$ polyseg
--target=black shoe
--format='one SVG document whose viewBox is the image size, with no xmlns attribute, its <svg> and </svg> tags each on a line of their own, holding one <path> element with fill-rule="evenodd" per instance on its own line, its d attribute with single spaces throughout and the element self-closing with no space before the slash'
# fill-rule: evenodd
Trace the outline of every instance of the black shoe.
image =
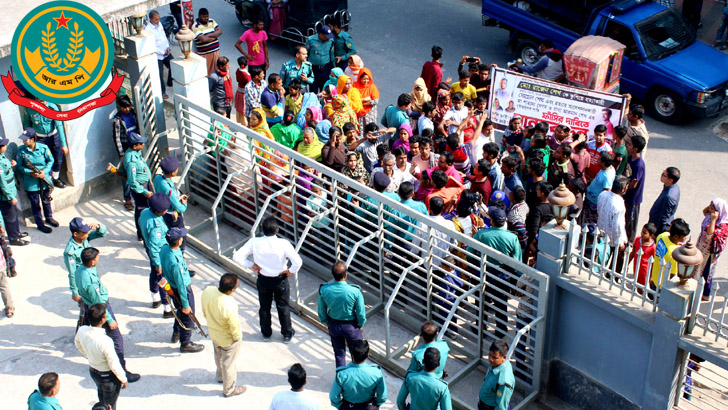
<svg viewBox="0 0 728 410">
<path fill-rule="evenodd" d="M 15 277 L 17 276 L 17 272 L 16 271 L 15 266 L 9 268 L 9 277 Z"/>
<path fill-rule="evenodd" d="M 24 246 L 30 244 L 30 242 L 26 240 L 18 239 L 16 240 L 10 241 L 9 244 L 15 246 Z"/>
<path fill-rule="evenodd" d="M 142 377 L 138 374 L 134 373 L 127 371 L 126 370 L 126 375 L 128 383 L 133 383 L 139 380 Z"/>
<path fill-rule="evenodd" d="M 53 231 L 52 228 L 51 228 L 47 226 L 42 226 L 37 228 L 44 233 L 48 234 L 52 232 Z"/>
<path fill-rule="evenodd" d="M 180 334 L 179 332 L 175 330 L 173 333 L 171 340 L 171 343 L 175 344 L 179 342 L 180 340 Z"/>
<path fill-rule="evenodd" d="M 190 278 L 195 277 L 196 273 L 196 271 L 192 270 L 188 270 L 188 271 Z"/>
<path fill-rule="evenodd" d="M 293 338 L 295 334 L 295 330 L 293 330 L 290 336 L 284 336 L 283 341 L 283 343 L 288 344 L 292 341 L 292 337 Z"/>
<path fill-rule="evenodd" d="M 165 311 L 163 314 L 163 318 L 165 319 L 174 318 L 174 315 L 172 311 L 171 310 L 169 311 Z"/>
<path fill-rule="evenodd" d="M 55 187 L 62 189 L 66 187 L 66 184 L 62 181 L 59 179 L 53 179 L 53 183 Z"/>
<path fill-rule="evenodd" d="M 161 304 L 161 301 L 154 301 L 152 304 L 152 308 L 154 309 L 158 308 Z"/>
<path fill-rule="evenodd" d="M 44 222 L 53 227 L 59 227 L 60 224 L 55 219 L 51 218 L 47 218 Z"/>
<path fill-rule="evenodd" d="M 191 342 L 187 344 L 180 347 L 180 352 L 183 353 L 194 353 L 203 351 L 205 347 L 202 345 Z"/>
<path fill-rule="evenodd" d="M 18 236 L 20 238 L 24 238 L 28 236 L 28 232 L 20 232 Z"/>
</svg>

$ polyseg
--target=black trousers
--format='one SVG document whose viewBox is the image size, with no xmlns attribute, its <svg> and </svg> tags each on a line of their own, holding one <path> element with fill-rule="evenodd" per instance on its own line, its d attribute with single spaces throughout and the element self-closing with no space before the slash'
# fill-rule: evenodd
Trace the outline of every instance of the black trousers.
<svg viewBox="0 0 728 410">
<path fill-rule="evenodd" d="M 56 131 L 53 134 L 45 137 L 38 137 L 37 141 L 46 145 L 47 145 L 51 152 L 54 159 L 54 162 L 51 169 L 52 172 L 60 172 L 64 157 L 62 150 L 62 146 L 59 135 Z"/>
<path fill-rule="evenodd" d="M 213 110 L 217 113 L 224 116 L 230 120 L 232 107 L 231 105 L 223 106 L 213 105 Z"/>
<path fill-rule="evenodd" d="M 380 407 L 375 404 L 371 402 L 362 403 L 358 403 L 354 404 L 344 400 L 342 404 L 338 410 L 378 410 Z"/>
<path fill-rule="evenodd" d="M 124 354 L 124 349 L 123 338 L 118 326 L 116 330 L 111 330 L 108 323 L 104 323 L 103 328 L 105 329 L 106 335 L 110 337 L 114 344 L 114 348 L 117 355 L 120 361 L 122 368 L 126 369 L 126 365 Z M 85 309 L 84 320 L 84 325 L 90 325 L 90 322 L 88 312 L 89 306 L 85 303 L 83 303 L 83 308 Z M 114 321 L 116 321 L 115 315 L 109 302 L 107 300 L 107 310 L 111 315 Z"/>
<path fill-rule="evenodd" d="M 26 191 L 26 194 L 29 200 L 31 206 L 31 210 L 36 224 L 39 229 L 45 226 L 43 217 L 44 215 L 46 220 L 52 218 L 52 211 L 51 204 L 48 200 L 50 196 L 49 190 L 42 190 L 38 191 Z M 44 200 L 48 201 L 47 203 L 42 201 Z"/>
<path fill-rule="evenodd" d="M 143 238 L 139 224 L 139 218 L 142 210 L 149 207 L 147 198 L 143 195 L 132 191 L 131 193 L 134 200 L 134 206 L 135 204 L 134 213 L 134 218 L 137 235 L 137 237 L 140 241 Z M 150 182 L 147 182 L 144 186 L 147 191 L 152 191 L 152 186 Z"/>
<path fill-rule="evenodd" d="M 271 320 L 271 311 L 273 299 L 275 301 L 281 327 L 281 332 L 284 337 L 292 336 L 293 332 L 290 316 L 290 308 L 289 304 L 290 288 L 287 276 L 269 277 L 258 274 L 256 286 L 258 291 L 260 307 L 259 312 L 261 331 L 264 337 L 269 337 L 272 335 Z"/>
<path fill-rule="evenodd" d="M 112 409 L 116 410 L 116 403 L 120 394 L 122 384 L 113 372 L 109 371 L 101 372 L 93 368 L 90 368 L 90 374 L 97 387 L 98 400 L 102 403 L 110 405 Z"/>
<path fill-rule="evenodd" d="M 175 221 L 173 213 L 169 212 L 163 215 L 163 219 L 167 227 L 170 229 L 174 227 L 185 228 L 184 219 L 183 214 L 178 214 L 177 218 Z M 186 235 L 183 239 L 182 245 L 180 246 L 180 250 L 184 253 L 186 246 Z"/>
<path fill-rule="evenodd" d="M 322 66 L 313 66 L 312 69 L 314 76 L 314 83 L 310 87 L 310 92 L 317 93 L 322 90 L 323 86 L 329 79 L 331 71 L 333 67 L 333 63 L 329 63 Z"/>
<path fill-rule="evenodd" d="M 172 53 L 160 60 L 158 58 L 158 66 L 160 78 L 161 87 L 163 94 L 166 94 L 166 86 L 172 86 L 171 64 L 170 62 L 173 58 Z M 166 84 L 165 84 L 163 72 L 165 67 L 167 67 L 168 73 Z"/>
<path fill-rule="evenodd" d="M 172 298 L 172 302 L 176 310 L 176 315 L 185 327 L 189 329 L 194 329 L 194 324 L 192 319 L 189 315 L 181 313 L 182 305 L 177 303 L 177 299 Z M 173 332 L 179 332 L 180 336 L 180 342 L 182 346 L 189 344 L 191 341 L 192 330 L 186 330 L 181 327 L 176 318 L 173 323 Z M 182 294 L 179 292 L 186 292 L 190 307 L 193 313 L 195 313 L 195 304 L 194 297 L 191 286 L 189 286 L 184 290 L 174 289 L 175 293 Z"/>
<path fill-rule="evenodd" d="M 13 205 L 12 201 L 0 200 L 0 212 L 2 215 L 5 225 L 5 229 L 7 233 L 9 241 L 13 241 L 18 240 L 20 231 L 19 226 L 17 205 Z"/>
</svg>

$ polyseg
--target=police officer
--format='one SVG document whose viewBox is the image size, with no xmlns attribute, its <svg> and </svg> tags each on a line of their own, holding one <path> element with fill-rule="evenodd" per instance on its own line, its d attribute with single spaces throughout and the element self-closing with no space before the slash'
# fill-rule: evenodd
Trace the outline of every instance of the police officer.
<svg viewBox="0 0 728 410">
<path fill-rule="evenodd" d="M 204 350 L 203 345 L 191 342 L 191 334 L 195 324 L 189 315 L 195 311 L 194 295 L 191 286 L 191 279 L 180 247 L 187 232 L 186 228 L 171 227 L 166 234 L 166 243 L 160 251 L 160 257 L 162 272 L 175 294 L 179 298 L 171 298 L 177 313 L 177 320 L 174 321 L 172 343 L 180 342 L 180 353 L 192 353 Z"/>
<path fill-rule="evenodd" d="M 317 34 L 307 38 L 305 46 L 308 52 L 308 59 L 313 67 L 314 81 L 310 88 L 310 92 L 317 93 L 322 89 L 323 85 L 329 78 L 332 67 L 333 69 L 334 58 L 333 39 L 333 34 L 329 26 L 322 24 L 317 30 Z"/>
<path fill-rule="evenodd" d="M 36 141 L 36 131 L 32 128 L 27 128 L 20 137 L 24 145 L 18 149 L 16 161 L 16 169 L 24 176 L 23 183 L 37 227 L 42 233 L 51 233 L 53 229 L 45 225 L 47 224 L 57 228 L 60 224 L 52 218 L 50 190 L 44 184 L 51 184 L 49 177 L 54 161 L 53 155 L 48 147 L 44 144 Z M 28 166 L 28 162 L 36 167 L 40 172 L 35 174 Z M 45 223 L 42 216 L 45 215 Z"/>
<path fill-rule="evenodd" d="M 20 232 L 18 219 L 17 198 L 17 188 L 15 182 L 15 175 L 13 167 L 16 165 L 16 161 L 8 159 L 5 155 L 9 141 L 9 138 L 0 138 L 0 211 L 2 224 L 3 228 L 7 234 L 10 245 L 19 246 L 29 245 L 29 241 L 21 239 L 28 236 L 28 232 Z"/>
<path fill-rule="evenodd" d="M 83 304 L 76 285 L 75 276 L 76 270 L 82 265 L 81 254 L 84 249 L 89 247 L 89 241 L 105 236 L 107 232 L 107 228 L 100 224 L 89 225 L 80 217 L 74 217 L 69 224 L 71 236 L 63 252 L 64 263 L 68 272 L 69 284 L 73 300 L 79 303 L 80 308 L 84 310 L 87 309 Z"/>
<path fill-rule="evenodd" d="M 159 253 L 161 249 L 166 243 L 165 237 L 168 230 L 163 218 L 170 206 L 170 197 L 163 193 L 156 193 L 149 197 L 149 208 L 144 209 L 141 213 L 139 220 L 139 224 L 142 232 L 143 239 L 147 254 L 150 260 L 150 266 L 149 287 L 153 301 L 152 306 L 154 309 L 164 304 L 164 318 L 174 318 L 173 314 L 167 298 L 161 298 L 158 283 L 162 276 L 162 267 Z"/>
<path fill-rule="evenodd" d="M 174 182 L 172 178 L 177 175 L 179 165 L 179 161 L 175 154 L 171 154 L 160 161 L 160 165 L 163 175 L 155 175 L 153 182 L 155 192 L 166 194 L 170 197 L 170 206 L 167 212 L 163 217 L 164 221 L 168 228 L 178 227 L 179 228 L 185 228 L 183 214 L 187 208 L 187 195 L 181 195 Z M 184 252 L 186 245 L 186 237 L 183 237 L 181 251 Z"/>
<path fill-rule="evenodd" d="M 66 137 L 64 127 L 61 121 L 50 119 L 44 116 L 32 109 L 26 108 L 23 118 L 23 125 L 25 128 L 32 127 L 36 133 L 39 142 L 47 146 L 52 154 L 54 160 L 49 177 L 52 176 L 52 183 L 59 188 L 65 188 L 66 184 L 59 179 L 59 175 L 64 156 L 68 153 Z M 37 101 L 42 103 L 52 110 L 60 111 L 58 105 L 50 102 L 44 102 L 34 97 L 33 98 Z"/>
<path fill-rule="evenodd" d="M 334 35 L 333 41 L 334 45 L 334 51 L 335 65 L 343 70 L 345 70 L 348 65 L 348 58 L 357 53 L 351 37 L 347 32 L 342 30 L 338 22 L 331 21 L 330 27 Z"/>
<path fill-rule="evenodd" d="M 123 163 L 131 193 L 135 203 L 134 216 L 137 233 L 137 239 L 142 242 L 143 238 L 140 227 L 139 220 L 142 210 L 149 206 L 147 200 L 153 195 L 153 187 L 151 183 L 151 173 L 142 155 L 142 150 L 148 139 L 136 133 L 132 132 L 128 134 L 128 141 L 129 147 L 124 155 Z"/>
<path fill-rule="evenodd" d="M 436 370 L 435 371 L 435 375 L 439 378 L 443 378 L 445 365 L 450 351 L 447 341 L 442 339 L 436 340 L 438 333 L 438 327 L 430 321 L 425 321 L 421 327 L 420 338 L 422 343 L 412 354 L 411 362 L 407 372 L 418 372 L 424 369 L 423 363 L 424 353 L 430 347 L 436 347 L 440 353 L 441 361 Z"/>
<path fill-rule="evenodd" d="M 113 340 L 115 351 L 125 371 L 129 383 L 136 382 L 141 377 L 137 374 L 129 372 L 126 368 L 126 363 L 124 357 L 124 348 L 123 339 L 109 300 L 108 291 L 100 280 L 96 269 L 99 259 L 99 253 L 98 249 L 92 247 L 88 247 L 81 252 L 81 257 L 82 265 L 78 267 L 75 273 L 76 288 L 85 306 L 86 312 L 84 316 L 84 325 L 90 325 L 88 313 L 88 308 L 93 305 L 98 303 L 105 304 L 107 309 L 107 321 L 103 326 L 107 335 Z"/>
<path fill-rule="evenodd" d="M 359 286 L 346 283 L 348 267 L 342 262 L 336 262 L 331 269 L 334 281 L 321 285 L 319 290 L 318 307 L 318 316 L 321 322 L 328 327 L 335 358 L 336 368 L 346 365 L 346 345 L 352 346 L 353 341 L 363 339 L 362 328 L 366 321 L 366 314 L 364 298 Z"/>
<path fill-rule="evenodd" d="M 479 393 L 479 397 L 478 410 L 508 410 L 510 399 L 514 389 L 515 381 L 511 363 L 507 359 L 508 345 L 504 342 L 500 340 L 496 340 L 490 345 L 488 359 L 490 364 Z"/>
<path fill-rule="evenodd" d="M 397 400 L 397 406 L 399 410 L 404 410 L 407 408 L 406 403 L 407 396 L 411 396 L 410 405 L 410 409 L 425 410 L 452 410 L 451 398 L 447 382 L 437 378 L 434 373 L 440 362 L 440 354 L 438 348 L 430 347 L 425 350 L 423 360 L 424 370 L 419 372 L 408 372 L 402 384 Z"/>
<path fill-rule="evenodd" d="M 337 368 L 335 377 L 330 392 L 330 403 L 339 410 L 377 410 L 387 400 L 387 389 L 381 369 L 378 365 L 365 363 L 369 356 L 369 343 L 365 340 L 355 340 L 350 347 L 353 362 L 344 367 Z"/>
</svg>

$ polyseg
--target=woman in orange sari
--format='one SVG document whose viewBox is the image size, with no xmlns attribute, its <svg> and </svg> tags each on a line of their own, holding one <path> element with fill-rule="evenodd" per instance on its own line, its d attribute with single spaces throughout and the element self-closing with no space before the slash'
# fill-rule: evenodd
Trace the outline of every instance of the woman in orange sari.
<svg viewBox="0 0 728 410">
<path fill-rule="evenodd" d="M 337 88 L 338 94 L 343 95 L 347 97 L 354 112 L 358 116 L 363 113 L 363 109 L 361 96 L 358 89 L 354 88 L 352 79 L 348 76 L 344 75 L 340 75 L 338 79 Z M 354 121 L 355 125 L 358 121 Z"/>
<path fill-rule="evenodd" d="M 333 111 L 333 115 L 332 124 L 337 127 L 342 128 L 348 122 L 356 124 L 357 122 L 357 117 L 350 104 L 349 100 L 345 96 L 339 95 L 334 95 L 332 103 Z"/>
<path fill-rule="evenodd" d="M 376 123 L 378 117 L 377 114 L 377 105 L 379 101 L 379 92 L 377 87 L 373 82 L 372 72 L 367 68 L 361 68 L 357 81 L 353 86 L 359 91 L 362 102 L 362 112 L 359 116 L 360 135 L 364 135 L 364 127 L 370 123 Z"/>
</svg>

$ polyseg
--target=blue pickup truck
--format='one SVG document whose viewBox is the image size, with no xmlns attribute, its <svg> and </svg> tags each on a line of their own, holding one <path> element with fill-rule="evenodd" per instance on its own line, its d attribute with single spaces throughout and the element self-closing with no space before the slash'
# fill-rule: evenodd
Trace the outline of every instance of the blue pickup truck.
<svg viewBox="0 0 728 410">
<path fill-rule="evenodd" d="M 483 25 L 504 27 L 510 31 L 509 43 L 525 63 L 531 64 L 537 60 L 540 40 L 551 39 L 557 49 L 564 51 L 577 39 L 586 35 L 601 35 L 615 39 L 626 46 L 621 79 L 621 91 L 645 102 L 645 106 L 654 117 L 664 122 L 677 123 L 686 113 L 699 117 L 715 116 L 728 107 L 728 55 L 696 40 L 696 33 L 678 12 L 647 0 L 482 0 Z"/>
</svg>

